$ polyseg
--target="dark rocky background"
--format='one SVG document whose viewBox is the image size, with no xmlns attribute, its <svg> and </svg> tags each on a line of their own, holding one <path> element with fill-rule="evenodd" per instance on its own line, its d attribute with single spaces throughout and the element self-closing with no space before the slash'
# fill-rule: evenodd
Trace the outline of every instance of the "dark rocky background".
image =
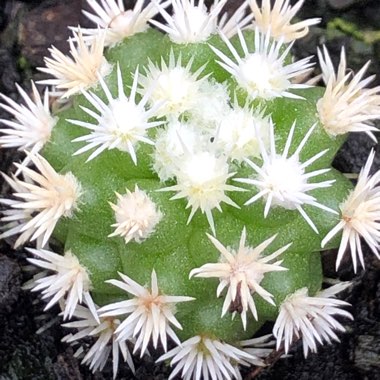
<svg viewBox="0 0 380 380">
<path fill-rule="evenodd" d="M 64 333 L 60 327 L 56 309 L 43 313 L 43 305 L 34 294 L 22 290 L 21 285 L 31 277 L 26 270 L 25 254 L 21 251 L 15 253 L 5 241 L 0 243 L 0 380 L 78 380 L 82 379 L 101 380 L 112 379 L 112 369 L 108 365 L 104 372 L 93 375 L 74 358 L 72 348 L 60 342 Z M 380 264 L 370 252 L 366 252 L 367 269 L 354 276 L 349 259 L 344 263 L 339 273 L 340 280 L 353 280 L 353 287 L 345 296 L 352 305 L 351 311 L 355 318 L 354 322 L 345 323 L 347 334 L 341 334 L 341 343 L 321 347 L 318 354 L 304 360 L 300 344 L 292 352 L 292 356 L 282 360 L 259 376 L 260 380 L 284 379 L 289 380 L 324 379 L 335 380 L 380 379 Z M 66 25 L 83 25 L 85 21 L 79 10 L 86 5 L 86 0 L 44 0 L 40 1 L 0 0 L 0 92 L 17 99 L 14 82 L 30 89 L 30 78 L 41 78 L 35 67 L 42 65 L 46 49 L 52 44 L 65 50 L 68 34 Z M 322 23 L 313 29 L 310 34 L 296 45 L 296 52 L 299 57 L 315 54 L 317 45 L 326 44 L 337 63 L 341 46 L 345 45 L 350 68 L 357 71 L 368 59 L 373 60 L 369 71 L 378 75 L 376 84 L 380 84 L 380 0 L 306 0 L 300 17 L 322 17 Z M 357 172 L 364 163 L 373 144 L 365 135 L 350 137 L 336 159 L 335 166 L 345 172 Z M 135 360 L 137 370 L 135 378 L 128 370 L 121 370 L 117 379 L 167 379 L 169 372 L 165 367 L 154 364 L 154 358 L 147 358 L 142 361 Z M 0 155 L 0 171 L 11 172 L 11 163 L 19 158 L 17 152 L 1 150 Z M 334 268 L 334 252 L 324 255 L 324 266 L 327 277 L 337 277 Z M 240 1 L 229 0 L 228 6 L 232 9 L 239 5 Z M 378 145 L 376 167 L 380 167 L 380 150 Z M 1 193 L 5 194 L 8 190 L 1 182 Z M 36 330 L 42 327 L 47 328 L 41 333 L 36 335 Z M 8 116 L 0 109 L 0 118 Z M 246 372 L 244 376 L 248 379 L 250 375 Z"/>
</svg>

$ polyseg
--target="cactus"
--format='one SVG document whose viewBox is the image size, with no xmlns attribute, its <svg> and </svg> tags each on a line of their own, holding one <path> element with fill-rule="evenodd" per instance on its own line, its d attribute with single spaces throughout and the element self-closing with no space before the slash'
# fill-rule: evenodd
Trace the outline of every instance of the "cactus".
<svg viewBox="0 0 380 380">
<path fill-rule="evenodd" d="M 380 172 L 369 175 L 375 152 L 371 152 L 355 186 L 345 176 L 330 165 L 350 132 L 364 132 L 376 141 L 373 121 L 380 116 L 379 88 L 366 88 L 373 78 L 365 78 L 366 64 L 356 75 L 347 71 L 344 49 L 336 71 L 325 46 L 318 53 L 324 86 L 315 86 L 312 57 L 296 61 L 290 52 L 295 40 L 307 34 L 309 26 L 319 23 L 318 19 L 290 23 L 304 1 L 290 7 L 288 1 L 277 0 L 272 8 L 269 1 L 246 0 L 232 16 L 221 12 L 227 0 L 215 0 L 209 10 L 203 3 L 186 0 L 152 1 L 145 8 L 140 0 L 128 11 L 119 0 L 87 0 L 94 13 L 84 12 L 98 26 L 93 29 L 74 28 L 68 57 L 53 47 L 42 71 L 52 77 L 41 82 L 55 89 L 46 89 L 42 100 L 33 82 L 33 100 L 18 86 L 25 104 L 18 104 L 3 94 L 1 105 L 15 120 L 2 120 L 0 146 L 25 151 L 25 158 L 12 176 L 3 175 L 14 195 L 0 201 L 4 206 L 2 239 L 17 234 L 16 247 L 28 245 L 29 261 L 45 271 L 35 277 L 33 287 L 47 301 L 46 310 L 59 302 L 65 327 L 74 331 L 63 339 L 80 345 L 86 335 L 95 339 L 81 361 L 95 371 L 103 368 L 112 350 L 114 378 L 119 366 L 119 354 L 133 372 L 133 353 L 142 356 L 152 349 L 164 354 L 158 358 L 174 367 L 171 378 L 178 374 L 185 379 L 240 379 L 239 366 L 265 366 L 271 349 L 287 354 L 295 341 L 302 339 L 305 356 L 316 351 L 318 344 L 338 339 L 335 330 L 345 331 L 336 316 L 350 318 L 346 302 L 334 298 L 351 284 L 342 282 L 324 289 L 320 250 L 338 248 L 336 269 L 349 246 L 355 272 L 364 261 L 360 237 L 379 258 Z M 273 336 L 254 337 L 267 320 L 274 322 Z M 59 110 L 51 112 L 49 99 L 58 98 Z M 61 250 L 53 251 L 52 240 Z M 159 13 L 163 22 L 152 19 Z"/>
</svg>

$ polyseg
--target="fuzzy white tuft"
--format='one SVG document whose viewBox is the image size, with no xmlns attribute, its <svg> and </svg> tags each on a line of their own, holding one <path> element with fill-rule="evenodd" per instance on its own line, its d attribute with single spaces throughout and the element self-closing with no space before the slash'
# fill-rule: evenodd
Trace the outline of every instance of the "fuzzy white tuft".
<svg viewBox="0 0 380 380">
<path fill-rule="evenodd" d="M 52 58 L 45 58 L 46 67 L 39 68 L 39 70 L 55 77 L 55 79 L 51 79 L 43 80 L 37 83 L 55 86 L 59 90 L 64 90 L 62 97 L 66 98 L 78 93 L 82 90 L 92 87 L 98 84 L 98 77 L 106 77 L 111 71 L 112 67 L 103 56 L 105 32 L 100 34 L 92 41 L 91 46 L 87 46 L 83 37 L 81 29 L 77 32 L 73 31 L 73 37 L 69 39 L 70 51 L 71 57 L 67 56 L 53 46 L 49 50 L 51 54 Z"/>
<path fill-rule="evenodd" d="M 317 353 L 317 343 L 323 344 L 323 340 L 330 344 L 332 340 L 339 341 L 339 339 L 333 330 L 344 332 L 345 330 L 341 323 L 336 320 L 333 315 L 343 316 L 352 319 L 352 314 L 340 308 L 351 305 L 347 302 L 331 298 L 351 285 L 348 283 L 339 283 L 325 290 L 320 291 L 314 297 L 308 296 L 308 288 L 303 288 L 298 290 L 286 298 L 280 307 L 280 311 L 273 329 L 273 334 L 277 340 L 277 351 L 283 342 L 286 355 L 288 353 L 292 343 L 296 340 L 302 338 L 304 355 L 306 358 L 310 350 Z"/>
<path fill-rule="evenodd" d="M 140 349 L 142 357 L 146 351 L 149 343 L 152 339 L 153 346 L 157 348 L 159 338 L 165 351 L 167 350 L 167 335 L 178 344 L 180 343 L 175 332 L 170 325 L 174 325 L 177 329 L 182 329 L 181 325 L 175 317 L 175 304 L 181 302 L 187 302 L 195 299 L 191 297 L 181 296 L 170 296 L 161 294 L 158 286 L 157 275 L 153 269 L 151 276 L 151 289 L 141 286 L 126 275 L 119 273 L 123 281 L 113 280 L 106 281 L 130 294 L 135 297 L 128 300 L 115 303 L 102 307 L 99 311 L 101 317 L 111 317 L 128 314 L 128 316 L 115 331 L 117 335 L 117 342 L 121 341 L 137 339 L 134 348 L 134 353 Z"/>
<path fill-rule="evenodd" d="M 329 135 L 335 136 L 352 132 L 366 132 L 376 143 L 377 140 L 373 132 L 379 131 L 373 124 L 374 119 L 380 119 L 380 86 L 369 88 L 365 87 L 373 81 L 376 75 L 363 79 L 370 63 L 365 64 L 359 72 L 355 75 L 351 72 L 347 72 L 346 58 L 344 48 L 342 48 L 339 66 L 336 74 L 330 57 L 328 51 L 324 45 L 322 52 L 318 49 L 318 55 L 322 71 L 322 76 L 326 86 L 325 94 L 317 103 L 317 108 L 320 120 L 324 128 Z"/>
<path fill-rule="evenodd" d="M 310 61 L 310 57 L 288 64 L 285 61 L 293 44 L 291 44 L 282 50 L 283 40 L 276 41 L 272 41 L 270 32 L 263 34 L 256 28 L 254 40 L 254 49 L 251 53 L 244 36 L 241 30 L 238 30 L 239 40 L 244 54 L 242 58 L 236 49 L 228 39 L 227 37 L 221 34 L 222 38 L 233 56 L 234 60 L 215 47 L 211 46 L 216 55 L 222 60 L 217 62 L 229 73 L 234 77 L 240 87 L 246 91 L 251 98 L 261 98 L 267 100 L 279 97 L 287 97 L 299 99 L 302 98 L 288 90 L 311 87 L 303 84 L 292 83 L 291 79 L 301 75 L 309 71 L 313 65 Z"/>
<path fill-rule="evenodd" d="M 179 373 L 182 378 L 187 380 L 191 379 L 196 380 L 206 379 L 221 380 L 227 380 L 236 379 L 241 380 L 241 376 L 238 365 L 249 366 L 252 364 L 258 366 L 262 366 L 263 362 L 259 356 L 253 355 L 229 344 L 219 341 L 219 340 L 197 335 L 181 343 L 181 344 L 160 357 L 157 361 L 162 361 L 171 359 L 170 365 L 176 367 L 169 376 L 169 380 L 174 379 Z"/>
<path fill-rule="evenodd" d="M 79 330 L 74 334 L 71 333 L 63 337 L 62 342 L 73 343 L 89 337 L 96 338 L 95 342 L 89 349 L 80 363 L 88 365 L 92 372 L 101 371 L 107 362 L 109 356 L 112 353 L 113 379 L 116 379 L 119 366 L 119 353 L 121 352 L 124 360 L 133 372 L 135 372 L 133 360 L 127 345 L 125 341 L 117 341 L 114 332 L 120 324 L 120 320 L 112 317 L 104 318 L 99 317 L 95 318 L 92 312 L 86 307 L 77 304 L 73 317 L 79 320 L 63 324 L 62 327 Z M 82 346 L 73 356 L 79 356 L 82 352 Z M 96 305 L 94 306 L 98 309 Z"/>
<path fill-rule="evenodd" d="M 158 210 L 156 205 L 145 192 L 139 189 L 136 184 L 134 192 L 132 192 L 127 189 L 127 193 L 123 195 L 116 193 L 118 200 L 117 205 L 110 203 L 110 204 L 115 213 L 116 223 L 111 226 L 115 227 L 115 231 L 108 237 L 119 236 L 123 237 L 126 244 L 132 240 L 139 243 L 148 238 L 153 233 L 156 226 L 162 218 L 162 213 Z"/>
<path fill-rule="evenodd" d="M 10 120 L 0 119 L 0 122 L 9 127 L 5 129 L 0 129 L 0 133 L 4 134 L 0 139 L 0 147 L 7 148 L 16 148 L 20 150 L 29 150 L 32 155 L 39 152 L 44 145 L 49 141 L 51 134 L 53 128 L 57 122 L 57 117 L 53 117 L 50 112 L 49 97 L 49 89 L 45 89 L 43 100 L 42 99 L 33 81 L 32 84 L 33 100 L 17 83 L 16 86 L 18 91 L 26 105 L 20 105 L 7 96 L 0 94 L 0 96 L 5 102 L 0 104 L 1 109 L 2 108 L 14 117 L 14 120 Z"/>
<path fill-rule="evenodd" d="M 298 210 L 302 216 L 314 231 L 318 233 L 316 226 L 303 209 L 302 205 L 311 205 L 326 211 L 337 214 L 334 210 L 317 202 L 316 198 L 306 193 L 312 190 L 331 186 L 334 180 L 330 180 L 319 182 L 308 183 L 309 179 L 328 172 L 331 169 L 322 169 L 310 172 L 305 172 L 308 166 L 309 166 L 325 154 L 327 150 L 322 151 L 302 163 L 299 159 L 299 155 L 317 125 L 312 126 L 306 134 L 294 153 L 289 158 L 288 156 L 296 124 L 294 122 L 291 128 L 283 151 L 281 155 L 276 153 L 274 126 L 271 122 L 270 133 L 270 148 L 268 152 L 264 145 L 263 141 L 259 138 L 260 149 L 263 162 L 261 168 L 251 160 L 245 159 L 249 166 L 257 173 L 257 177 L 253 178 L 238 178 L 233 180 L 251 185 L 259 189 L 258 193 L 249 199 L 244 205 L 248 205 L 262 198 L 266 199 L 264 214 L 266 218 L 272 206 L 279 206 L 291 210 Z"/>
<path fill-rule="evenodd" d="M 228 179 L 232 177 L 235 173 L 229 173 L 229 167 L 225 157 L 218 157 L 210 152 L 192 153 L 188 150 L 178 165 L 176 174 L 177 184 L 172 186 L 160 189 L 160 191 L 174 191 L 178 193 L 170 199 L 175 200 L 185 198 L 188 202 L 186 208 L 192 208 L 188 220 L 189 224 L 196 212 L 200 209 L 202 214 L 206 214 L 207 219 L 213 234 L 216 234 L 212 210 L 216 208 L 220 211 L 222 211 L 220 204 L 223 202 L 234 207 L 239 208 L 239 206 L 229 197 L 224 193 L 227 191 L 245 191 L 237 187 L 227 184 Z"/>
<path fill-rule="evenodd" d="M 370 177 L 369 173 L 375 156 L 375 151 L 372 150 L 363 169 L 361 171 L 355 189 L 351 191 L 345 201 L 340 205 L 341 215 L 340 221 L 326 236 L 322 241 L 322 248 L 337 234 L 342 230 L 342 236 L 336 262 L 336 269 L 337 271 L 348 246 L 350 247 L 352 260 L 355 274 L 357 270 L 357 258 L 359 258 L 361 266 L 365 267 L 363 254 L 360 240 L 361 236 L 366 242 L 378 259 L 380 259 L 379 247 L 380 243 L 380 223 L 379 219 L 380 211 L 380 170 Z"/>
<path fill-rule="evenodd" d="M 275 0 L 275 2 L 268 0 L 263 0 L 261 4 L 261 8 L 257 5 L 257 0 L 247 0 L 254 17 L 254 26 L 264 33 L 270 32 L 274 39 L 282 39 L 286 42 L 291 42 L 307 35 L 309 31 L 310 26 L 318 24 L 321 20 L 320 18 L 316 18 L 300 21 L 292 24 L 291 22 L 302 6 L 305 0 L 300 0 L 292 6 L 289 0 Z"/>
<path fill-rule="evenodd" d="M 259 138 L 263 141 L 265 147 L 269 146 L 270 117 L 264 117 L 264 112 L 249 106 L 249 101 L 243 108 L 239 106 L 236 98 L 234 107 L 226 114 L 220 122 L 215 139 L 215 143 L 218 149 L 229 157 L 233 161 L 237 161 L 239 164 L 243 162 L 245 158 L 252 157 L 261 157 L 258 139 Z M 259 132 L 259 137 L 257 135 Z"/>
<path fill-rule="evenodd" d="M 129 97 L 125 96 L 123 81 L 119 65 L 117 69 L 118 95 L 115 99 L 111 93 L 107 85 L 101 77 L 99 77 L 101 86 L 107 98 L 107 103 L 103 102 L 98 96 L 93 93 L 84 91 L 83 94 L 92 105 L 98 113 L 85 107 L 81 106 L 83 110 L 96 120 L 96 124 L 79 120 L 68 119 L 69 122 L 84 128 L 89 129 L 92 133 L 74 139 L 73 142 L 84 142 L 88 143 L 73 154 L 78 155 L 96 148 L 87 159 L 88 162 L 107 150 L 117 149 L 129 153 L 134 164 L 137 165 L 136 146 L 140 141 L 151 145 L 155 144 L 147 137 L 147 130 L 162 124 L 162 122 L 154 121 L 148 121 L 156 115 L 157 107 L 154 107 L 148 110 L 145 109 L 150 93 L 149 91 L 137 104 L 136 100 L 138 77 L 138 67 L 135 73 L 130 95 Z"/>
<path fill-rule="evenodd" d="M 217 20 L 219 15 L 227 0 L 214 0 L 213 4 L 209 12 L 204 4 L 204 0 L 200 0 L 196 6 L 194 0 L 170 0 L 173 8 L 173 14 L 171 17 L 161 4 L 155 3 L 160 13 L 167 23 L 167 25 L 155 20 L 150 20 L 151 23 L 168 34 L 170 39 L 175 43 L 180 44 L 196 43 L 205 42 L 209 37 L 217 32 Z"/>
<path fill-rule="evenodd" d="M 145 76 L 141 75 L 139 82 L 141 86 L 139 92 L 145 96 L 149 91 L 149 102 L 153 107 L 159 107 L 158 117 L 177 118 L 183 113 L 193 108 L 199 97 L 201 83 L 207 78 L 198 79 L 204 68 L 202 67 L 192 74 L 191 69 L 193 59 L 190 59 L 186 66 L 182 66 L 182 58 L 180 54 L 176 61 L 173 50 L 171 50 L 168 65 L 162 57 L 161 64 L 161 68 L 150 62 L 145 69 Z"/>
<path fill-rule="evenodd" d="M 170 121 L 164 129 L 159 130 L 156 138 L 153 167 L 162 182 L 174 178 L 177 172 L 178 162 L 181 162 L 187 151 L 193 152 L 202 142 L 200 135 L 195 129 L 195 125 L 175 120 L 176 121 Z M 183 141 L 186 141 L 186 146 L 184 145 Z"/>
<path fill-rule="evenodd" d="M 83 12 L 87 18 L 97 25 L 97 28 L 87 29 L 82 29 L 82 32 L 86 39 L 92 40 L 105 30 L 105 46 L 113 46 L 120 42 L 124 39 L 147 30 L 149 26 L 148 23 L 158 12 L 155 3 L 151 2 L 144 7 L 145 0 L 137 0 L 134 5 L 133 9 L 126 9 L 122 0 L 100 0 L 100 4 L 95 0 L 87 0 L 87 2 L 92 9 L 94 13 L 91 13 L 85 10 Z M 166 0 L 162 7 L 165 8 L 170 2 Z M 78 30 L 76 27 L 71 29 Z"/>
<path fill-rule="evenodd" d="M 85 302 L 93 314 L 94 318 L 98 320 L 95 305 L 89 292 L 91 288 L 91 282 L 87 270 L 80 263 L 77 257 L 71 251 L 67 251 L 63 256 L 47 250 L 39 249 L 27 249 L 29 252 L 38 257 L 38 259 L 28 258 L 31 263 L 46 270 L 54 272 L 54 274 L 44 276 L 35 280 L 35 285 L 31 291 L 41 291 L 43 299 L 49 300 L 44 310 L 47 310 L 55 304 L 62 300 L 64 301 L 63 315 L 63 319 L 72 318 L 75 310 L 79 303 Z"/>
<path fill-rule="evenodd" d="M 281 266 L 283 260 L 272 261 L 289 248 L 290 244 L 283 247 L 268 256 L 262 256 L 263 251 L 272 243 L 276 236 L 273 236 L 254 248 L 246 246 L 246 230 L 244 226 L 241 234 L 239 246 L 237 250 L 226 247 L 214 237 L 207 235 L 210 240 L 222 256 L 219 263 L 208 263 L 199 268 L 196 268 L 191 271 L 189 277 L 193 276 L 207 278 L 219 278 L 220 283 L 217 289 L 218 298 L 225 288 L 228 287 L 222 310 L 222 318 L 228 311 L 240 313 L 244 329 L 246 329 L 247 319 L 247 312 L 249 309 L 256 320 L 258 316 L 253 296 L 256 293 L 269 303 L 274 306 L 273 296 L 260 285 L 265 276 L 265 273 L 276 271 L 284 271 L 288 269 Z"/>
<path fill-rule="evenodd" d="M 2 221 L 18 223 L 9 230 L 0 235 L 1 238 L 21 233 L 15 244 L 15 248 L 30 240 L 32 241 L 41 237 L 38 241 L 41 247 L 46 245 L 57 223 L 61 217 L 71 217 L 77 208 L 79 199 L 81 194 L 81 188 L 80 184 L 71 172 L 64 174 L 58 174 L 48 162 L 44 158 L 39 155 L 30 155 L 29 153 L 28 158 L 36 167 L 38 171 L 33 170 L 19 164 L 15 164 L 19 169 L 25 178 L 24 182 L 23 180 L 2 175 L 15 192 L 13 193 L 14 199 L 0 199 L 0 203 L 5 204 L 8 208 L 6 216 L 2 218 Z"/>
<path fill-rule="evenodd" d="M 188 112 L 191 122 L 198 128 L 194 128 L 204 132 L 208 132 L 214 135 L 218 127 L 231 110 L 230 103 L 230 98 L 228 90 L 228 86 L 224 83 L 220 83 L 210 80 L 204 80 L 201 84 L 197 98 L 193 107 Z"/>
</svg>

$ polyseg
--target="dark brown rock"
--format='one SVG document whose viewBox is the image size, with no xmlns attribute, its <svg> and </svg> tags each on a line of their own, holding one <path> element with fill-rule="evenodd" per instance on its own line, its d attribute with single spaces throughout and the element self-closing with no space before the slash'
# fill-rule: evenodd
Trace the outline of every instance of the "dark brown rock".
<svg viewBox="0 0 380 380">
<path fill-rule="evenodd" d="M 71 33 L 67 26 L 75 26 L 79 25 L 81 16 L 81 1 L 75 0 L 69 0 L 63 2 L 61 1 L 47 7 L 44 3 L 28 12 L 27 16 L 22 18 L 19 28 L 19 41 L 21 49 L 21 53 L 29 62 L 33 66 L 43 66 L 44 63 L 43 58 L 47 53 L 47 49 L 53 45 L 66 54 L 69 52 L 67 41 Z"/>
<path fill-rule="evenodd" d="M 335 9 L 345 9 L 357 3 L 363 2 L 360 0 L 329 0 L 327 1 L 330 6 Z"/>
<path fill-rule="evenodd" d="M 0 254 L 0 313 L 11 312 L 12 306 L 18 299 L 20 290 L 20 286 L 21 276 L 20 269 L 17 263 L 9 258 L 5 256 Z"/>
</svg>

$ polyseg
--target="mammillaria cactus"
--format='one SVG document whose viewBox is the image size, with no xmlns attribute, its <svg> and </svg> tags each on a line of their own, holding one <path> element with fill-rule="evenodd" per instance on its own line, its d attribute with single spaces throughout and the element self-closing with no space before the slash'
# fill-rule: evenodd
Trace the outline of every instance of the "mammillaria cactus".
<svg viewBox="0 0 380 380">
<path fill-rule="evenodd" d="M 1 238 L 17 235 L 15 246 L 27 245 L 31 263 L 45 270 L 34 279 L 33 291 L 40 291 L 47 301 L 46 310 L 58 302 L 62 309 L 63 326 L 74 331 L 63 340 L 80 345 L 85 337 L 94 337 L 92 348 L 77 351 L 93 371 L 102 369 L 111 355 L 115 378 L 122 359 L 134 371 L 132 354 L 142 356 L 155 350 L 163 352 L 157 361 L 166 361 L 174 368 L 170 378 L 219 379 L 241 378 L 239 366 L 265 366 L 271 349 L 287 354 L 292 344 L 302 339 L 305 356 L 316 351 L 318 345 L 338 339 L 337 332 L 345 331 L 339 317 L 352 318 L 346 303 L 334 297 L 351 284 L 337 283 L 324 289 L 320 249 L 339 248 L 336 269 L 349 248 L 354 268 L 365 265 L 361 237 L 379 258 L 380 172 L 370 173 L 375 152 L 371 152 L 355 186 L 343 174 L 331 167 L 333 159 L 350 132 L 364 132 L 376 141 L 373 121 L 380 117 L 380 88 L 367 88 L 373 77 L 365 78 L 366 66 L 356 74 L 347 71 L 344 49 L 336 71 L 325 46 L 318 53 L 324 87 L 314 86 L 318 79 L 308 77 L 313 67 L 312 56 L 297 61 L 290 55 L 294 40 L 303 37 L 318 18 L 294 23 L 290 22 L 304 1 L 291 6 L 288 1 L 245 1 L 233 16 L 222 13 L 227 0 L 215 0 L 209 10 L 202 1 L 181 0 L 138 2 L 128 11 L 120 0 L 87 0 L 94 12 L 85 15 L 97 24 L 93 29 L 74 28 L 68 57 L 53 47 L 42 71 L 52 77 L 40 83 L 55 87 L 41 98 L 33 82 L 33 99 L 18 87 L 25 104 L 18 104 L 4 94 L 1 105 L 14 119 L 4 120 L 0 145 L 4 148 L 18 148 L 26 153 L 13 175 L 3 175 L 14 195 L 2 199 L 4 228 Z M 255 336 L 266 321 L 274 321 L 273 338 Z M 49 109 L 49 97 L 59 97 L 62 108 L 53 114 Z M 55 253 L 48 243 L 54 239 L 62 249 Z M 161 22 L 152 18 L 161 14 Z"/>
</svg>

